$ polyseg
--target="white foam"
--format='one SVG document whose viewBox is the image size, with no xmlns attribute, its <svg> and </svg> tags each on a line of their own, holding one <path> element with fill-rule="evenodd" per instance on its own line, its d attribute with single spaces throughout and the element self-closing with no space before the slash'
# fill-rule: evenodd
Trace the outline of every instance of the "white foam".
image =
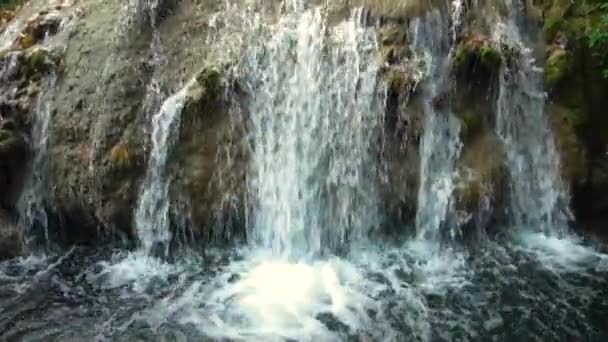
<svg viewBox="0 0 608 342">
<path fill-rule="evenodd" d="M 177 313 L 182 324 L 193 323 L 204 333 L 214 338 L 234 338 L 252 340 L 270 340 L 284 338 L 307 340 L 316 337 L 326 340 L 339 340 L 338 336 L 317 319 L 317 315 L 328 312 L 341 322 L 353 328 L 362 324 L 366 316 L 365 310 L 375 305 L 374 301 L 361 293 L 358 285 L 365 281 L 360 272 L 353 265 L 338 259 L 333 259 L 311 263 L 299 262 L 290 262 L 286 260 L 252 256 L 245 261 L 232 263 L 226 271 L 212 282 L 211 286 L 203 287 L 201 283 L 194 283 L 186 293 L 168 308 L 170 314 Z M 230 277 L 240 277 L 234 281 L 230 281 Z"/>
<path fill-rule="evenodd" d="M 181 269 L 179 265 L 174 265 L 168 264 L 159 259 L 145 255 L 143 251 L 135 253 L 129 253 L 126 257 L 120 256 L 115 257 L 115 260 L 108 262 L 105 261 L 98 264 L 102 266 L 101 272 L 95 273 L 89 273 L 88 277 L 92 281 L 97 282 L 103 289 L 113 289 L 128 285 L 132 291 L 143 294 L 152 280 L 166 280 L 172 274 L 180 273 Z"/>
<path fill-rule="evenodd" d="M 420 240 L 415 240 L 408 243 L 405 252 L 411 256 L 414 260 L 414 269 L 415 273 L 419 279 L 420 285 L 425 290 L 441 292 L 446 289 L 454 287 L 461 287 L 468 284 L 468 277 L 472 271 L 467 268 L 465 257 L 467 255 L 448 249 L 440 249 L 436 243 L 430 241 Z"/>
<path fill-rule="evenodd" d="M 464 259 L 455 253 L 432 253 L 430 248 L 418 245 L 419 251 L 408 247 L 389 251 L 373 249 L 355 252 L 348 260 L 335 257 L 314 261 L 293 261 L 266 253 L 251 253 L 221 269 L 214 278 L 195 281 L 186 286 L 184 291 L 170 293 L 151 308 L 133 318 L 146 321 L 153 328 L 171 322 L 194 327 L 206 336 L 217 339 L 232 339 L 252 341 L 269 341 L 291 339 L 302 341 L 320 340 L 325 341 L 339 341 L 352 334 L 378 340 L 399 340 L 400 332 L 390 325 L 388 315 L 399 315 L 413 329 L 413 333 L 423 339 L 431 335 L 425 293 L 437 293 L 454 286 L 459 287 L 468 282 Z M 119 272 L 119 285 L 126 278 L 132 280 L 138 276 L 130 272 L 132 268 L 123 266 L 126 272 Z M 412 283 L 400 275 L 415 273 Z M 139 274 L 145 274 L 144 267 Z"/>
<path fill-rule="evenodd" d="M 608 265 L 608 256 L 597 251 L 592 247 L 583 245 L 582 241 L 577 237 L 572 235 L 561 238 L 553 236 L 548 236 L 543 233 L 537 233 L 525 231 L 518 234 L 516 238 L 520 243 L 520 247 L 526 251 L 533 253 L 542 265 L 555 271 L 560 271 L 575 272 L 594 264 L 597 267 L 604 267 Z"/>
</svg>

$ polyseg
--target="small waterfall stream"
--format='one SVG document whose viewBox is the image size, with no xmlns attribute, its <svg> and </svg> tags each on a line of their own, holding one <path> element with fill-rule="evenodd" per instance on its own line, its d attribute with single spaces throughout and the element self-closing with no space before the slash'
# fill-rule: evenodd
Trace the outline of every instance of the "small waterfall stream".
<svg viewBox="0 0 608 342">
<path fill-rule="evenodd" d="M 44 90 L 39 94 L 33 113 L 33 124 L 31 134 L 32 139 L 30 143 L 33 153 L 30 169 L 23 192 L 20 197 L 18 205 L 19 211 L 20 225 L 26 246 L 34 252 L 47 251 L 49 242 L 47 208 L 46 198 L 48 194 L 48 185 L 49 166 L 48 154 L 51 118 L 51 108 L 57 76 L 53 71 L 48 77 Z"/>
<path fill-rule="evenodd" d="M 166 165 L 175 137 L 179 134 L 180 116 L 190 91 L 196 80 L 193 80 L 178 92 L 163 101 L 159 74 L 165 61 L 162 42 L 158 29 L 160 8 L 162 4 L 161 0 L 130 0 L 128 8 L 129 15 L 140 24 L 147 23 L 152 34 L 149 50 L 149 62 L 153 68 L 146 90 L 142 105 L 146 117 L 150 123 L 149 132 L 151 145 L 146 173 L 135 214 L 135 226 L 138 238 L 146 256 L 151 255 L 162 257 L 167 257 L 172 236 L 170 228 L 169 215 L 170 207 L 169 188 L 171 182 L 166 172 Z"/>
<path fill-rule="evenodd" d="M 367 25 L 365 11 L 356 11 L 351 19 L 335 27 L 327 27 L 323 7 L 302 12 L 295 10 L 281 19 L 269 37 L 263 36 L 259 43 L 247 57 L 242 67 L 253 96 L 249 108 L 252 123 L 254 152 L 250 173 L 250 187 L 254 201 L 252 233 L 258 243 L 279 253 L 312 255 L 321 252 L 325 248 L 334 251 L 340 248 L 349 240 L 355 240 L 378 225 L 377 209 L 378 201 L 373 181 L 377 166 L 373 156 L 374 143 L 381 134 L 382 117 L 376 81 L 378 48 L 373 28 Z"/>
<path fill-rule="evenodd" d="M 514 6 L 509 21 L 496 25 L 495 41 L 514 48 L 516 52 L 506 51 L 503 64 L 500 71 L 499 86 L 499 94 L 496 106 L 496 131 L 505 146 L 506 162 L 511 175 L 510 212 L 513 225 L 519 229 L 535 231 L 560 237 L 567 233 L 569 222 L 572 218 L 569 207 L 569 196 L 561 180 L 559 159 L 554 140 L 545 111 L 545 93 L 543 89 L 543 70 L 537 63 L 530 48 L 526 42 L 525 32 L 521 31 L 516 23 L 523 15 L 519 6 Z"/>
<path fill-rule="evenodd" d="M 163 252 L 161 255 L 167 256 L 171 235 L 169 224 L 169 189 L 170 181 L 166 173 L 166 163 L 175 138 L 177 128 L 179 127 L 180 115 L 184 107 L 189 87 L 185 87 L 181 91 L 170 97 L 164 102 L 159 112 L 152 117 L 151 148 L 146 175 L 135 216 L 135 223 L 138 237 L 144 249 L 147 254 L 153 252 L 153 248 L 162 248 Z M 160 250 L 155 252 L 157 255 Z"/>
<path fill-rule="evenodd" d="M 446 238 L 453 238 L 455 227 L 449 227 L 455 222 L 449 222 L 452 209 L 452 193 L 455 187 L 456 165 L 462 145 L 460 138 L 460 121 L 451 113 L 449 94 L 449 71 L 450 55 L 453 48 L 454 38 L 462 12 L 461 4 L 455 1 L 451 18 L 453 22 L 449 25 L 439 9 L 432 11 L 422 20 L 418 19 L 414 21 L 412 30 L 414 35 L 412 47 L 422 67 L 426 69 L 426 79 L 423 79 L 424 115 L 424 130 L 420 150 L 421 159 L 420 174 L 420 182 L 416 220 L 417 235 L 419 239 L 438 242 Z M 450 26 L 452 36 L 445 31 Z"/>
</svg>

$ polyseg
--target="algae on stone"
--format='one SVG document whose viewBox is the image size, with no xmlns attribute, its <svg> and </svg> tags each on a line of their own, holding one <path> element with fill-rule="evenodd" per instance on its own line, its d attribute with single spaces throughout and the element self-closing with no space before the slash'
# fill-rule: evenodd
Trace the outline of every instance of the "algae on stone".
<svg viewBox="0 0 608 342">
<path fill-rule="evenodd" d="M 564 49 L 557 49 L 550 53 L 547 59 L 545 69 L 545 84 L 547 88 L 552 88 L 560 81 L 571 71 L 572 67 L 572 58 L 570 53 Z"/>
</svg>

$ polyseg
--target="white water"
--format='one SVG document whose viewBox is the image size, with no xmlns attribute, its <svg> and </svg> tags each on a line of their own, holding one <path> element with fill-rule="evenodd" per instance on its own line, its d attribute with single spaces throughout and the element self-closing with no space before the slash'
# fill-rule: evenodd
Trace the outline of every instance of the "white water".
<svg viewBox="0 0 608 342">
<path fill-rule="evenodd" d="M 511 17 L 504 23 L 498 23 L 495 27 L 494 40 L 499 44 L 504 43 L 513 48 L 519 53 L 506 57 L 500 71 L 499 86 L 499 94 L 497 102 L 496 131 L 505 148 L 507 166 L 510 172 L 510 212 L 513 226 L 541 232 L 549 235 L 562 236 L 568 231 L 568 222 L 572 217 L 569 208 L 569 195 L 561 179 L 559 157 L 557 153 L 554 140 L 545 111 L 545 101 L 546 95 L 543 89 L 543 71 L 539 66 L 516 23 L 518 13 L 515 6 Z"/>
<path fill-rule="evenodd" d="M 133 322 L 144 322 L 156 330 L 169 322 L 192 327 L 205 336 L 216 339 L 230 339 L 254 341 L 281 341 L 285 339 L 295 339 L 299 341 L 342 341 L 346 335 L 372 340 L 400 341 L 404 332 L 388 323 L 393 315 L 403 316 L 404 324 L 412 329 L 411 336 L 427 341 L 431 335 L 428 307 L 424 296 L 442 296 L 452 289 L 459 289 L 469 284 L 470 271 L 466 267 L 463 256 L 448 252 L 438 255 L 422 243 L 399 249 L 355 248 L 348 258 L 331 257 L 314 261 L 295 261 L 278 257 L 268 250 L 258 252 L 243 251 L 242 259 L 232 261 L 224 266 L 212 266 L 203 270 L 200 265 L 179 264 L 169 267 L 152 258 L 129 257 L 123 262 L 113 265 L 104 263 L 105 270 L 88 278 L 105 289 L 119 289 L 123 298 L 149 296 L 150 287 L 156 282 L 165 282 L 173 275 L 171 286 L 176 291 L 168 291 L 152 306 L 133 315 L 120 329 L 128 329 Z M 217 276 L 192 282 L 189 278 L 198 272 L 211 273 Z"/>
<path fill-rule="evenodd" d="M 564 237 L 549 236 L 544 233 L 538 233 L 526 231 L 518 233 L 515 237 L 520 245 L 521 250 L 527 251 L 533 254 L 538 261 L 544 266 L 556 272 L 584 272 L 590 265 L 594 265 L 597 270 L 604 270 L 608 269 L 608 255 L 599 252 L 590 246 L 584 245 L 580 238 L 574 236 Z"/>
<path fill-rule="evenodd" d="M 189 84 L 177 93 L 166 100 L 157 114 L 152 117 L 151 147 L 146 174 L 138 204 L 135 217 L 135 225 L 138 237 L 145 252 L 149 253 L 153 252 L 153 248 L 162 247 L 166 257 L 171 236 L 169 217 L 169 208 L 170 204 L 169 193 L 170 180 L 166 172 L 166 163 L 178 131 L 180 122 L 180 116 L 193 85 L 196 80 L 192 80 Z"/>
<path fill-rule="evenodd" d="M 420 62 L 427 71 L 422 83 L 424 107 L 424 130 L 420 150 L 421 161 L 420 172 L 420 184 L 417 203 L 416 224 L 418 238 L 434 241 L 440 241 L 442 237 L 452 237 L 455 233 L 454 227 L 450 227 L 449 219 L 453 204 L 452 193 L 455 187 L 456 165 L 462 146 L 460 139 L 460 121 L 451 113 L 448 95 L 449 91 L 449 55 L 451 50 L 449 36 L 446 31 L 448 26 L 440 11 L 436 10 L 426 15 L 423 20 L 415 19 L 412 25 L 413 39 L 412 48 Z M 458 14 L 452 14 L 452 17 L 459 18 Z M 459 7 L 454 11 L 462 11 Z"/>
<path fill-rule="evenodd" d="M 15 41 L 19 36 L 24 26 L 22 19 L 17 18 L 8 24 L 8 25 L 4 30 L 0 36 L 0 51 L 6 50 L 10 49 Z"/>
<path fill-rule="evenodd" d="M 247 56 L 240 70 L 252 96 L 249 106 L 254 151 L 249 174 L 249 188 L 253 202 L 250 232 L 256 243 L 279 254 L 314 255 L 325 249 L 334 250 L 344 246 L 348 240 L 356 240 L 378 225 L 377 209 L 378 201 L 373 181 L 377 166 L 372 154 L 375 142 L 381 133 L 382 114 L 377 102 L 377 64 L 378 50 L 375 33 L 372 27 L 367 27 L 362 12 L 358 10 L 349 21 L 328 28 L 322 7 L 301 12 L 296 11 L 286 15 L 263 35 Z"/>
</svg>

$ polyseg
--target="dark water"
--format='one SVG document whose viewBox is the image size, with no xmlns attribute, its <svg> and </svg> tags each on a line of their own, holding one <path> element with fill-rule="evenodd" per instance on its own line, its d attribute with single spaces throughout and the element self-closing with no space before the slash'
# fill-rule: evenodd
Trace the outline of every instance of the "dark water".
<svg viewBox="0 0 608 342">
<path fill-rule="evenodd" d="M 252 251 L 213 252 L 206 256 L 183 256 L 174 264 L 165 264 L 157 260 L 117 251 L 93 251 L 76 248 L 63 255 L 39 259 L 33 257 L 5 262 L 0 265 L 0 341 L 189 341 L 214 340 L 279 341 L 294 340 L 341 341 L 608 341 L 608 260 L 601 245 L 594 246 L 574 239 L 560 240 L 529 234 L 501 242 L 489 241 L 476 250 L 434 252 L 433 247 L 422 243 L 410 243 L 398 248 L 371 244 L 363 248 L 357 248 L 348 257 L 306 262 L 273 259 Z"/>
</svg>

